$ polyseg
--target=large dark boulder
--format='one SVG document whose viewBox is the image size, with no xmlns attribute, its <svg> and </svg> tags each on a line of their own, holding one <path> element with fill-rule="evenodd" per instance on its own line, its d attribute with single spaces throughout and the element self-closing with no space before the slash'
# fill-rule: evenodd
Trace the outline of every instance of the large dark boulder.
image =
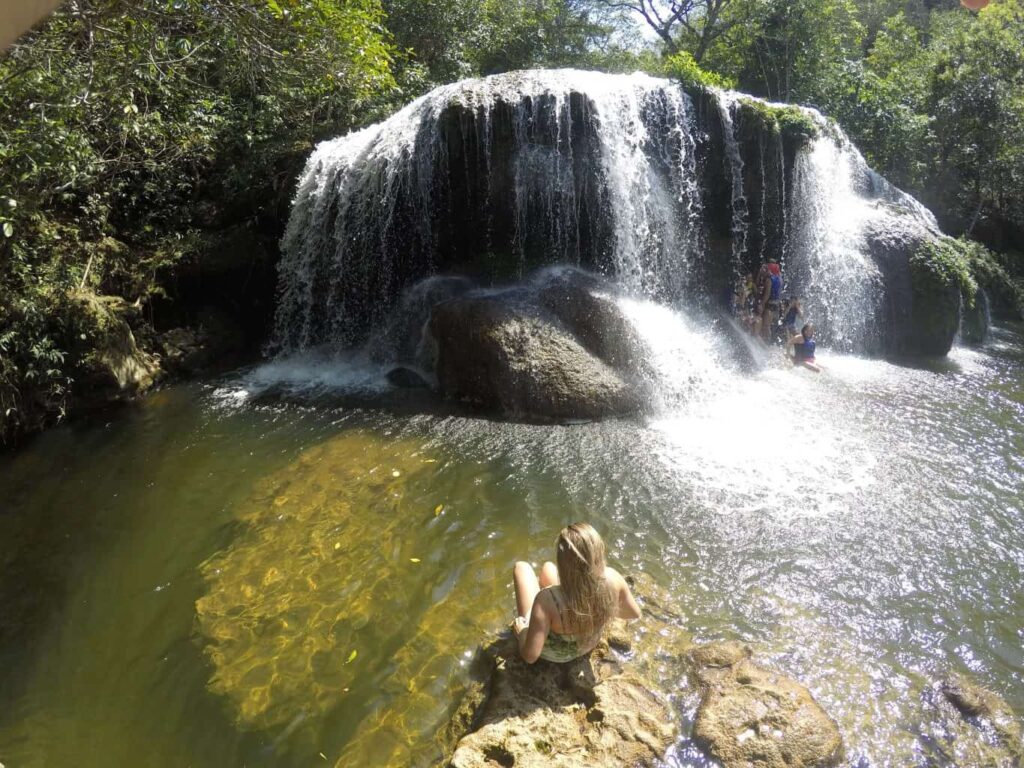
<svg viewBox="0 0 1024 768">
<path fill-rule="evenodd" d="M 556 267 L 539 271 L 530 282 L 538 287 L 538 299 L 541 306 L 557 318 L 589 352 L 624 374 L 651 377 L 649 350 L 634 326 L 623 313 L 616 301 L 617 290 L 610 281 L 593 273 L 571 267 Z"/>
<path fill-rule="evenodd" d="M 433 311 L 429 328 L 437 347 L 436 372 L 440 389 L 447 397 L 513 418 L 545 420 L 594 419 L 636 412 L 641 406 L 640 388 L 625 375 L 593 353 L 552 313 L 516 291 L 496 293 L 478 293 L 439 304 Z"/>
<path fill-rule="evenodd" d="M 462 276 L 436 275 L 414 284 L 406 290 L 381 329 L 371 336 L 367 346 L 371 359 L 378 362 L 417 366 L 425 371 L 432 367 L 434 353 L 425 332 L 433 308 L 438 304 L 469 292 L 475 286 L 470 280 Z"/>
<path fill-rule="evenodd" d="M 882 203 L 879 207 L 879 215 L 865 224 L 866 247 L 883 276 L 886 290 L 886 306 L 881 319 L 882 351 L 899 356 L 910 355 L 944 356 L 951 348 L 959 327 L 962 285 L 961 275 L 945 254 L 945 243 L 949 240 L 927 225 L 919 218 Z"/>
<path fill-rule="evenodd" d="M 990 329 L 991 307 L 987 292 L 979 288 L 974 298 L 973 304 L 969 305 L 965 303 L 960 321 L 960 338 L 968 344 L 977 345 L 984 343 L 989 334 Z"/>
</svg>

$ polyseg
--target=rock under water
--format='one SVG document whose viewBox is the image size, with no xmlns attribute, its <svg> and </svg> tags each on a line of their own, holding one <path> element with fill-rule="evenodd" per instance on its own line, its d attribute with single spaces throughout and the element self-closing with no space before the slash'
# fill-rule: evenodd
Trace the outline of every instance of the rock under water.
<svg viewBox="0 0 1024 768">
<path fill-rule="evenodd" d="M 843 753 L 842 737 L 835 723 L 816 702 L 807 688 L 792 679 L 753 663 L 749 646 L 734 642 L 723 642 L 695 648 L 691 655 L 701 692 L 701 697 L 693 732 L 694 739 L 726 768 L 812 768 L 838 765 Z"/>
</svg>

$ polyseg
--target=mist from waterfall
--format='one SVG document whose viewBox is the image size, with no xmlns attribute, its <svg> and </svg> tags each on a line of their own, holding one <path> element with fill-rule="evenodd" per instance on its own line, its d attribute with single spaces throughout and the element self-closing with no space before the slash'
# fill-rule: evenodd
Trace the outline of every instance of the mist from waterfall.
<svg viewBox="0 0 1024 768">
<path fill-rule="evenodd" d="M 612 275 L 626 293 L 660 302 L 687 313 L 708 305 L 740 274 L 771 254 L 782 262 L 788 295 L 800 295 L 824 342 L 847 351 L 872 350 L 885 295 L 882 277 L 865 249 L 864 226 L 887 216 L 913 216 L 934 230 L 934 220 L 924 207 L 874 174 L 836 125 L 809 109 L 820 135 L 787 156 L 781 135 L 758 137 L 758 154 L 743 162 L 742 94 L 712 91 L 703 113 L 678 84 L 641 74 L 615 75 L 571 70 L 535 70 L 462 81 L 435 89 L 382 122 L 319 145 L 305 166 L 282 247 L 279 297 L 272 348 L 283 354 L 326 344 L 339 348 L 359 346 L 384 322 L 406 288 L 434 274 L 476 271 L 483 280 L 511 281 L 544 264 L 569 263 Z M 710 195 L 715 162 L 728 194 Z"/>
</svg>

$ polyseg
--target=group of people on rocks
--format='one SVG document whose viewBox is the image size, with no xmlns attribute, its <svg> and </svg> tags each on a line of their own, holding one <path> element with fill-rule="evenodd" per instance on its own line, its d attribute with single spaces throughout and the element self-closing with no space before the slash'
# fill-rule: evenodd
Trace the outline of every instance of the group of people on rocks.
<svg viewBox="0 0 1024 768">
<path fill-rule="evenodd" d="M 798 296 L 784 296 L 781 267 L 775 259 L 768 259 L 760 268 L 756 274 L 752 272 L 741 277 L 727 295 L 727 307 L 730 313 L 747 331 L 767 344 L 778 341 L 784 343 L 788 353 L 791 348 L 793 363 L 819 373 L 821 368 L 815 361 L 814 325 L 806 322 L 797 332 L 797 320 L 803 318 L 803 310 Z"/>
</svg>

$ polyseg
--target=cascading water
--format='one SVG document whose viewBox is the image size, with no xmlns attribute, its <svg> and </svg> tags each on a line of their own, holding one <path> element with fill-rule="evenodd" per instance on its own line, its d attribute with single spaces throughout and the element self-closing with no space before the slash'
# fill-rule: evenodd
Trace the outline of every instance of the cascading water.
<svg viewBox="0 0 1024 768">
<path fill-rule="evenodd" d="M 926 229 L 937 232 L 937 225 L 931 213 L 913 198 L 901 192 L 868 168 L 862 156 L 839 129 L 816 111 L 808 109 L 823 135 L 806 150 L 797 154 L 793 171 L 788 270 L 789 288 L 803 298 L 804 314 L 813 320 L 819 331 L 819 336 L 843 351 L 877 350 L 881 345 L 880 333 L 884 315 L 885 288 L 882 274 L 869 252 L 865 234 L 869 226 L 881 218 L 891 217 L 890 205 Z"/>
<path fill-rule="evenodd" d="M 536 70 L 468 80 L 435 89 L 381 123 L 317 146 L 303 173 L 284 240 L 273 348 L 285 353 L 321 345 L 357 347 L 382 323 L 407 287 L 434 274 L 463 273 L 487 283 L 510 281 L 546 264 L 569 263 L 612 275 L 625 291 L 686 310 L 704 306 L 732 283 L 738 270 L 754 271 L 760 258 L 775 257 L 784 263 L 787 293 L 800 295 L 823 340 L 846 350 L 871 350 L 888 289 L 867 243 L 866 229 L 907 217 L 937 233 L 933 217 L 921 205 L 874 174 L 838 128 L 811 109 L 818 136 L 796 141 L 749 117 L 776 107 L 735 93 L 715 91 L 689 96 L 677 84 L 641 74 L 612 75 L 571 70 Z"/>
<path fill-rule="evenodd" d="M 733 115 L 733 111 L 738 100 L 737 95 L 726 91 L 721 91 L 716 94 L 716 104 L 721 123 L 725 162 L 728 168 L 731 185 L 731 211 L 732 255 L 735 269 L 739 272 L 742 268 L 742 259 L 746 251 L 748 219 L 747 201 L 744 192 L 744 162 L 741 154 Z"/>
<path fill-rule="evenodd" d="M 680 299 L 688 289 L 690 259 L 702 245 L 700 192 L 695 163 L 695 131 L 689 97 L 668 82 L 643 75 L 607 75 L 569 70 L 516 73 L 466 81 L 436 89 L 381 123 L 318 146 L 306 167 L 283 244 L 280 296 L 275 327 L 276 347 L 288 351 L 330 341 L 359 342 L 405 285 L 443 268 L 464 267 L 469 260 L 507 280 L 543 263 L 560 261 L 586 265 L 614 273 L 626 288 L 666 300 Z"/>
</svg>

